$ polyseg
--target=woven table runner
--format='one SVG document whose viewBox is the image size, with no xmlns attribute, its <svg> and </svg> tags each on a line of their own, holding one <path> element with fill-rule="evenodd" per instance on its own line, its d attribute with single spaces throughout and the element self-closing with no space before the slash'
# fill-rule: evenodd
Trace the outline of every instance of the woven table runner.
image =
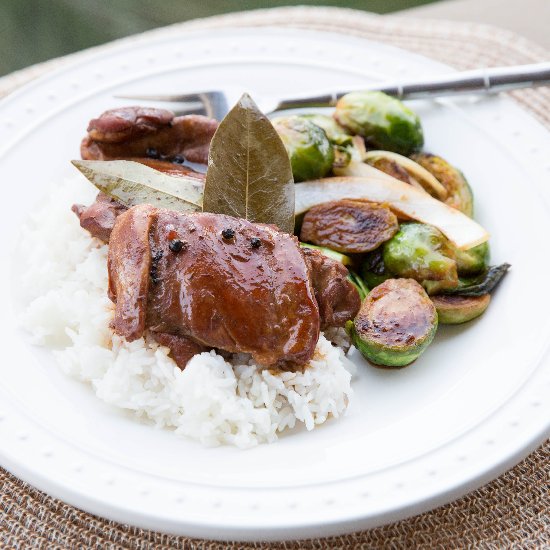
<svg viewBox="0 0 550 550">
<path fill-rule="evenodd" d="M 255 548 L 300 549 L 453 548 L 477 547 L 488 548 L 550 548 L 550 442 L 547 442 L 517 466 L 491 483 L 455 502 L 415 517 L 382 527 L 339 537 L 284 543 L 225 543 L 171 536 L 111 522 L 78 510 L 33 488 L 0 468 L 0 548 L 35 548 L 54 549 L 71 548 L 116 549 L 121 548 L 250 549 Z M 383 42 L 427 56 L 461 69 L 549 61 L 550 53 L 513 33 L 484 25 L 381 16 L 346 9 L 307 7 L 294 7 L 238 13 L 177 24 L 115 42 L 136 42 L 152 36 L 167 36 L 193 30 L 240 26 L 280 26 L 337 32 Z M 39 75 L 96 51 L 108 50 L 113 43 L 37 65 L 0 78 L 0 98 Z M 511 96 L 550 129 L 550 88 L 513 92 Z"/>
</svg>

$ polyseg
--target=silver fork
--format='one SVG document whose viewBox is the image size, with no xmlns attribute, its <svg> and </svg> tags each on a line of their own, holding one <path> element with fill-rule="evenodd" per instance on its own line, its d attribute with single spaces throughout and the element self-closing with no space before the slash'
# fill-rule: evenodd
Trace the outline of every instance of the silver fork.
<svg viewBox="0 0 550 550">
<path fill-rule="evenodd" d="M 401 99 L 414 99 L 466 93 L 478 93 L 497 92 L 514 89 L 550 85 L 550 62 L 543 63 L 459 72 L 429 79 L 404 82 L 391 82 L 373 83 L 360 89 L 381 91 Z M 177 114 L 191 114 L 200 113 L 218 120 L 222 119 L 239 99 L 241 92 L 215 90 L 183 94 L 163 95 L 146 95 L 136 94 L 118 95 L 117 97 L 126 99 L 183 104 L 181 108 L 176 109 Z M 253 96 L 260 110 L 266 114 L 291 109 L 310 107 L 327 107 L 334 106 L 340 97 L 350 92 L 331 92 L 287 99 Z"/>
</svg>

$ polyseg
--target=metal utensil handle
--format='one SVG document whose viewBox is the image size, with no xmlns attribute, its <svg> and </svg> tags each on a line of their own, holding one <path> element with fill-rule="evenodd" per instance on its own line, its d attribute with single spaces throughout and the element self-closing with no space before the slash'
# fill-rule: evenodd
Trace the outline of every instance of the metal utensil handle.
<svg viewBox="0 0 550 550">
<path fill-rule="evenodd" d="M 361 90 L 381 91 L 401 99 L 406 98 L 420 98 L 478 92 L 496 92 L 506 90 L 550 85 L 550 62 L 536 64 L 478 70 L 457 73 L 422 81 L 374 83 L 370 86 L 362 87 Z M 277 110 L 307 107 L 334 106 L 337 100 L 349 92 L 336 92 L 316 96 L 285 100 L 278 105 Z"/>
<path fill-rule="evenodd" d="M 377 88 L 399 98 L 417 98 L 457 94 L 457 93 L 488 92 L 497 92 L 506 90 L 540 86 L 550 84 L 550 63 L 470 71 L 422 82 L 410 82 L 398 83 L 388 86 L 389 90 L 384 90 L 382 86 Z"/>
</svg>

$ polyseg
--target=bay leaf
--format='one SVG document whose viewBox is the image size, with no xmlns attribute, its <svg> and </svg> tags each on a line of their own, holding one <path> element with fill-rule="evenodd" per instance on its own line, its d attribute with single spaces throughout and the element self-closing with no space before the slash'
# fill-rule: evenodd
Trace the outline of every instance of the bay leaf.
<svg viewBox="0 0 550 550">
<path fill-rule="evenodd" d="M 248 94 L 244 94 L 233 108 L 221 122 L 211 141 L 203 202 L 203 211 L 229 215 L 246 219 L 253 222 L 275 224 L 283 231 L 292 233 L 294 229 L 294 186 L 291 165 L 287 152 L 278 134 L 269 120 L 260 110 Z"/>
<path fill-rule="evenodd" d="M 199 180 L 188 177 L 176 177 L 168 175 L 137 162 L 121 160 L 109 161 L 92 161 L 72 160 L 72 164 L 92 183 L 102 192 L 129 207 L 144 203 L 181 212 L 188 212 L 201 211 L 202 205 L 203 183 Z"/>
</svg>

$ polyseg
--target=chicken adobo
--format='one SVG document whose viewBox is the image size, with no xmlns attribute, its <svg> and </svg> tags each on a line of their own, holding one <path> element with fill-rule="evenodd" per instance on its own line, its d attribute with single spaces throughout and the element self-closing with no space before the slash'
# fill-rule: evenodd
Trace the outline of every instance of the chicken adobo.
<svg viewBox="0 0 550 550">
<path fill-rule="evenodd" d="M 421 284 L 413 289 L 429 304 L 429 295 L 485 293 L 493 288 L 507 268 L 499 268 L 498 277 L 488 267 L 488 233 L 469 217 L 472 208 L 461 211 L 446 205 L 450 178 L 444 178 L 429 165 L 418 164 L 423 137 L 419 118 L 394 98 L 369 93 L 342 97 L 332 118 L 287 117 L 269 122 L 246 94 L 221 124 L 202 116 L 177 117 L 167 110 L 132 107 L 110 110 L 90 122 L 81 150 L 83 159 L 116 159 L 133 160 L 170 175 L 202 180 L 198 196 L 181 196 L 194 213 L 186 214 L 125 201 L 114 193 L 121 202 L 101 193 L 90 207 L 73 206 L 82 227 L 109 245 L 110 296 L 116 303 L 114 330 L 129 341 L 140 338 L 146 329 L 170 351 L 182 368 L 191 356 L 206 349 L 250 353 L 258 364 L 289 369 L 306 364 L 311 358 L 321 329 L 344 326 L 364 355 L 371 360 L 351 326 L 369 289 L 389 279 L 414 278 Z M 390 108 L 401 113 L 402 132 L 397 140 L 391 128 L 379 127 L 370 118 L 378 101 L 381 113 Z M 302 248 L 297 238 L 270 225 L 276 212 L 291 211 L 293 203 Z M 266 182 L 250 193 L 248 155 L 259 148 L 267 154 L 253 177 Z M 217 150 L 216 168 L 205 175 L 183 165 L 186 161 L 206 164 L 210 147 Z M 308 144 L 323 142 L 323 166 Z M 443 285 L 440 265 L 448 265 L 455 276 Z M 248 201 L 254 199 L 256 212 L 268 212 L 267 218 L 249 216 Z M 382 364 L 407 364 L 411 359 L 386 359 L 382 353 Z M 291 233 L 295 217 L 276 222 Z M 365 151 L 365 142 L 385 150 Z M 248 138 L 241 143 L 235 138 L 246 130 Z M 279 163 L 283 169 L 277 178 L 272 170 Z M 412 227 L 418 229 L 416 236 L 405 239 Z M 463 176 L 457 187 L 470 189 Z M 287 131 L 300 124 L 301 133 Z M 402 296 L 394 291 L 389 302 Z M 294 178 L 286 178 L 285 165 Z"/>
<path fill-rule="evenodd" d="M 319 311 L 307 266 L 296 238 L 269 227 L 226 216 L 204 213 L 186 215 L 146 205 L 132 207 L 118 218 L 111 235 L 108 261 L 110 298 L 116 303 L 114 326 L 116 332 L 130 341 L 140 338 L 147 327 L 151 332 L 185 337 L 200 345 L 229 351 L 250 353 L 259 364 L 276 367 L 292 367 L 305 364 L 311 359 L 318 339 L 320 322 Z"/>
<path fill-rule="evenodd" d="M 149 152 L 154 151 L 156 155 L 171 159 L 183 159 L 189 162 L 207 164 L 209 145 L 218 124 L 214 119 L 198 115 L 175 116 L 171 111 L 139 107 L 124 107 L 104 112 L 99 118 L 91 120 L 88 129 L 88 134 L 81 143 L 81 155 L 83 159 L 94 160 L 103 160 L 126 159 L 134 157 L 147 157 Z"/>
</svg>

